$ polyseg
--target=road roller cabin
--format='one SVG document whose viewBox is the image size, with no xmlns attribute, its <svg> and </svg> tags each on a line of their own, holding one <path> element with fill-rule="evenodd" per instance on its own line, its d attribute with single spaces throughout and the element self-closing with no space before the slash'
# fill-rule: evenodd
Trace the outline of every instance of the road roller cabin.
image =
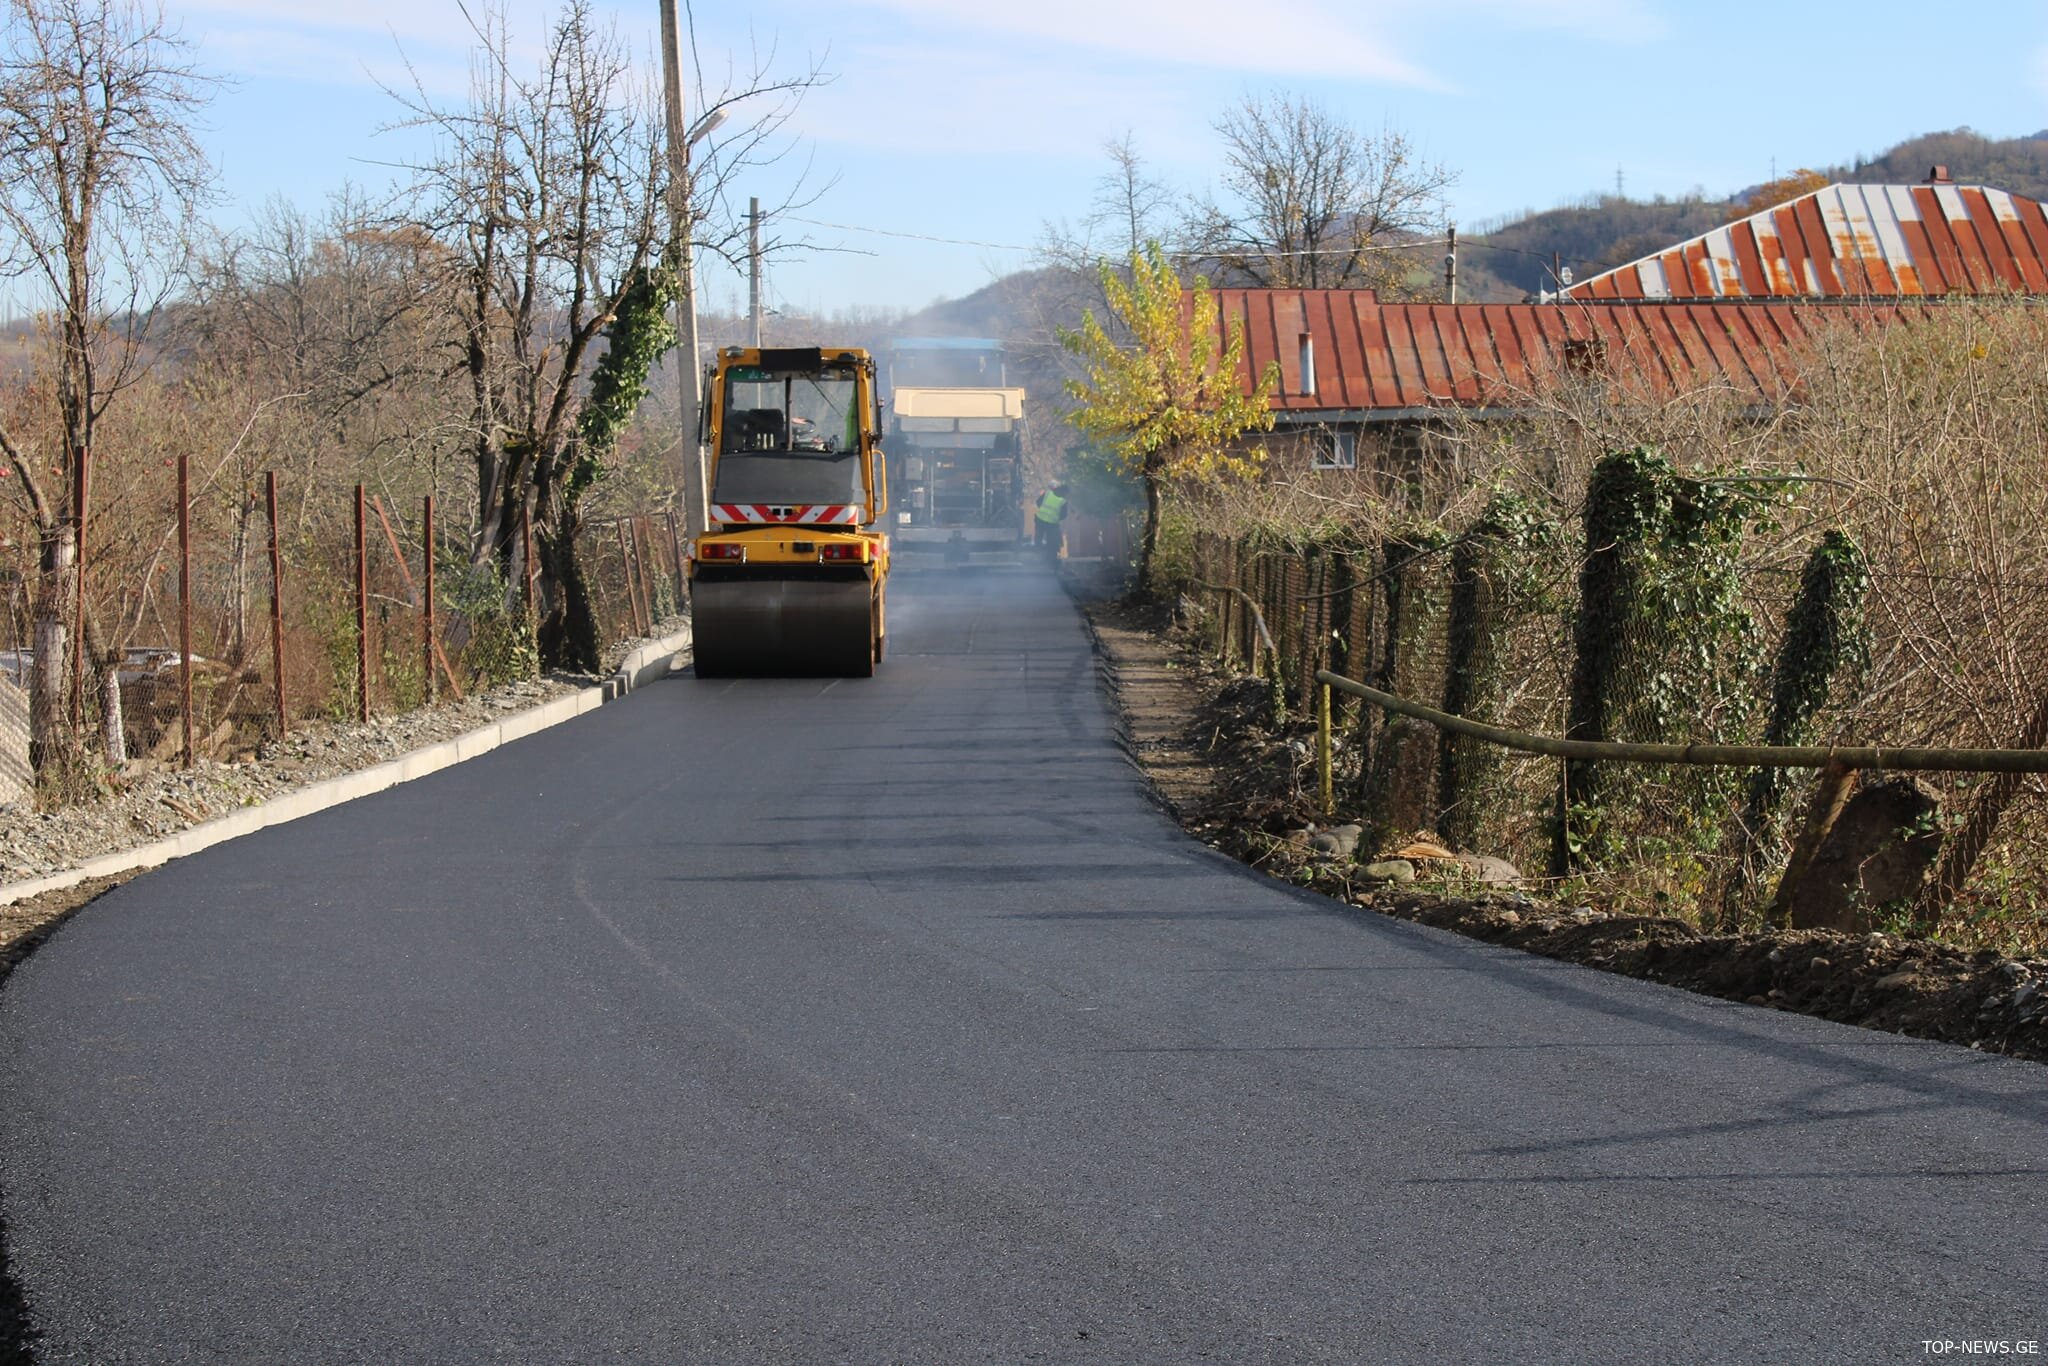
<svg viewBox="0 0 2048 1366">
<path fill-rule="evenodd" d="M 695 543 L 690 568 L 695 670 L 699 678 L 746 676 L 870 676 L 884 651 L 888 538 L 876 529 L 887 510 L 874 361 L 864 350 L 823 348 L 728 349 L 717 358 L 707 402 L 711 459 L 710 529 Z"/>
</svg>

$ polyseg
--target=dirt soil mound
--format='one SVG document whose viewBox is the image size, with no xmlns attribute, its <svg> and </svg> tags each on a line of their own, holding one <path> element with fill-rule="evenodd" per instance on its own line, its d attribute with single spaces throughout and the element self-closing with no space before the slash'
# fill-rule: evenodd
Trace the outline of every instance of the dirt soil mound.
<svg viewBox="0 0 2048 1366">
<path fill-rule="evenodd" d="M 1277 718 L 1271 687 L 1262 680 L 1218 673 L 1205 658 L 1175 642 L 1169 606 L 1100 600 L 1082 598 L 1104 658 L 1104 675 L 1118 696 L 1131 755 L 1159 783 L 1163 801 L 1191 834 L 1257 868 L 1368 910 L 1513 948 L 1727 999 L 2048 1062 L 2048 959 L 2018 960 L 1923 940 L 1811 930 L 1706 935 L 1681 919 L 1623 914 L 1544 901 L 1525 892 L 1482 890 L 1459 865 L 1435 859 L 1414 863 L 1415 882 L 1399 886 L 1364 877 L 1358 862 L 1319 855 L 1303 832 L 1315 822 L 1313 726 L 1308 720 Z"/>
</svg>

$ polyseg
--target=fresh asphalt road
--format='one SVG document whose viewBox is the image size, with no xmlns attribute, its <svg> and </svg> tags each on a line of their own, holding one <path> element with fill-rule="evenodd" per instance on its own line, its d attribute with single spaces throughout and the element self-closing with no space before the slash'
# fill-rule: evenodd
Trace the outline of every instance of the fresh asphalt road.
<svg viewBox="0 0 2048 1366">
<path fill-rule="evenodd" d="M 13 1265 L 46 1361 L 1578 1360 L 1925 1360 L 1924 1340 L 2048 1341 L 2048 1074 L 2034 1066 L 1686 995 L 1471 943 L 1292 892 L 1184 838 L 1119 751 L 1081 621 L 1043 572 L 899 577 L 890 658 L 874 681 L 661 681 L 622 703 L 427 779 L 211 850 L 130 882 L 73 918 L 0 991 L 0 1185 Z"/>
</svg>

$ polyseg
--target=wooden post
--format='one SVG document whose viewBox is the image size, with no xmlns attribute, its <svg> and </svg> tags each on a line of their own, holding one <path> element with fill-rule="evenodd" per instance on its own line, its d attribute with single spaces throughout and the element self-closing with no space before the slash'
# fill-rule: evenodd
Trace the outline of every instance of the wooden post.
<svg viewBox="0 0 2048 1366">
<path fill-rule="evenodd" d="M 355 488 L 354 513 L 355 595 L 357 630 L 357 658 L 358 668 L 356 710 L 359 723 L 366 723 L 369 718 L 368 681 L 369 655 L 367 635 L 368 621 L 367 602 L 366 495 L 365 486 L 359 483 Z"/>
<path fill-rule="evenodd" d="M 178 529 L 180 564 L 180 681 L 183 767 L 190 769 L 194 762 L 192 678 L 189 494 L 189 456 L 182 448 L 177 457 Z"/>
<path fill-rule="evenodd" d="M 423 533 L 424 581 L 422 633 L 422 663 L 426 702 L 432 705 L 437 699 L 435 648 L 436 642 L 434 507 L 434 496 L 430 493 L 423 497 Z"/>
<path fill-rule="evenodd" d="M 1820 771 L 1813 796 L 1804 821 L 1765 917 L 1766 924 L 1775 926 L 1789 924 L 1792 895 L 1854 790 L 1857 771 L 1838 760 L 1831 759 Z"/>
<path fill-rule="evenodd" d="M 1332 736 L 1332 690 L 1326 683 L 1318 687 L 1317 747 L 1319 809 L 1323 815 L 1330 816 L 1334 811 Z"/>
<path fill-rule="evenodd" d="M 277 724 L 280 740 L 288 733 L 281 592 L 282 572 L 278 524 L 275 470 L 266 472 L 266 509 L 268 518 L 271 579 L 271 630 L 273 669 Z"/>
</svg>

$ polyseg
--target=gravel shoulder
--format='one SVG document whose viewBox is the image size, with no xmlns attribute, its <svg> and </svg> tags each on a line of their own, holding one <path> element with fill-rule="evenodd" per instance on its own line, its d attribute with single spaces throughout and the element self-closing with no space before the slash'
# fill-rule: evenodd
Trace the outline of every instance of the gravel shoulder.
<svg viewBox="0 0 2048 1366">
<path fill-rule="evenodd" d="M 1429 925 L 1483 941 L 1731 1000 L 2048 1063 L 2048 962 L 1881 934 L 1857 936 L 1815 930 L 1710 935 L 1678 917 L 1645 916 L 1544 900 L 1525 891 L 1479 888 L 1464 868 L 1447 860 L 1416 861 L 1416 881 L 1394 885 L 1361 875 L 1375 850 L 1341 858 L 1317 851 L 1301 831 L 1313 827 L 1312 723 L 1266 724 L 1264 683 L 1224 674 L 1175 639 L 1165 607 L 1128 604 L 1070 580 L 1099 646 L 1104 680 L 1117 700 L 1127 749 L 1176 819 L 1195 837 L 1275 877 L 1328 894 L 1364 911 Z"/>
</svg>

